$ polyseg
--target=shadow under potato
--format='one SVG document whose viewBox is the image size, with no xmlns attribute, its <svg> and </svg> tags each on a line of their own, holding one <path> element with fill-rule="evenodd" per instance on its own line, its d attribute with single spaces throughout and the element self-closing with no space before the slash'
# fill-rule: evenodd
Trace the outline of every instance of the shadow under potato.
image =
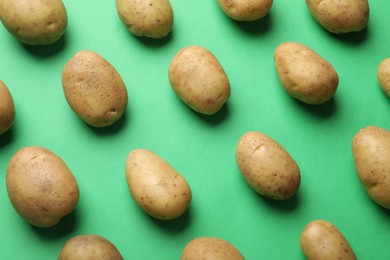
<svg viewBox="0 0 390 260">
<path fill-rule="evenodd" d="M 13 143 L 12 142 L 14 138 L 14 129 L 13 131 L 14 126 L 7 131 L 1 135 L 0 136 L 0 149 L 3 148 L 11 143 Z"/>
<path fill-rule="evenodd" d="M 184 230 L 190 225 L 191 217 L 191 210 L 189 207 L 180 217 L 170 220 L 162 220 L 151 217 L 153 216 L 148 215 L 149 219 L 156 225 L 163 230 L 172 234 L 176 234 L 179 233 Z"/>
<path fill-rule="evenodd" d="M 261 35 L 271 30 L 272 28 L 272 16 L 270 13 L 258 20 L 254 21 L 237 21 L 227 17 L 231 20 L 242 30 L 249 34 L 254 35 Z"/>
<path fill-rule="evenodd" d="M 93 132 L 96 134 L 101 135 L 112 135 L 119 132 L 126 124 L 128 120 L 127 110 L 122 116 L 122 117 L 112 124 L 104 127 L 95 127 L 88 124 L 84 122 L 89 128 Z"/>
<path fill-rule="evenodd" d="M 25 44 L 20 42 L 24 49 L 34 56 L 40 58 L 46 58 L 54 55 L 60 52 L 65 48 L 66 44 L 66 32 L 59 40 L 51 44 L 47 45 L 31 45 Z"/>
<path fill-rule="evenodd" d="M 307 104 L 297 99 L 293 98 L 292 98 L 295 102 L 297 105 L 310 112 L 311 113 L 315 114 L 315 115 L 323 118 L 327 118 L 335 114 L 337 110 L 337 104 L 335 100 L 335 97 L 334 97 L 322 104 L 315 105 Z"/>
</svg>

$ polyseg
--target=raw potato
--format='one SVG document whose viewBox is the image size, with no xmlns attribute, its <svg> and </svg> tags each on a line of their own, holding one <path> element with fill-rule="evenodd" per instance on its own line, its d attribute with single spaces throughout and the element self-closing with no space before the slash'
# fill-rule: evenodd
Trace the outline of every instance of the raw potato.
<svg viewBox="0 0 390 260">
<path fill-rule="evenodd" d="M 0 135 L 4 133 L 9 130 L 12 126 L 14 122 L 15 118 L 15 109 L 13 99 L 9 90 L 5 84 L 0 79 Z"/>
<path fill-rule="evenodd" d="M 379 64 L 377 72 L 377 75 L 380 86 L 387 96 L 390 98 L 390 58 L 386 58 Z"/>
<path fill-rule="evenodd" d="M 219 238 L 211 237 L 202 237 L 194 239 L 187 244 L 184 249 L 181 255 L 180 260 L 243 260 L 244 258 L 240 251 L 227 241 Z"/>
<path fill-rule="evenodd" d="M 212 115 L 219 111 L 230 96 L 231 91 L 229 82 L 226 73 L 214 55 L 208 50 L 199 46 L 190 46 L 180 50 L 175 56 L 170 64 L 168 73 L 170 83 L 174 91 L 181 99 L 185 103 L 195 111 L 207 115 Z"/>
<path fill-rule="evenodd" d="M 234 20 L 241 21 L 254 21 L 258 20 L 262 18 L 269 13 L 274 0 L 218 0 L 219 5 L 225 14 Z"/>
<path fill-rule="evenodd" d="M 10 160 L 6 173 L 6 184 L 9 197 L 12 204 L 16 210 L 26 221 L 35 226 L 40 227 L 51 227 L 58 223 L 62 218 L 70 213 L 76 208 L 79 197 L 79 191 L 78 186 L 74 177 L 69 169 L 62 159 L 44 147 L 33 146 L 20 149 Z"/>
<path fill-rule="evenodd" d="M 368 0 L 306 0 L 306 3 L 311 13 L 317 22 L 324 28 L 329 31 L 333 33 L 340 34 L 352 32 L 359 31 L 363 30 L 366 26 L 368 22 L 369 18 L 369 7 Z"/>
<path fill-rule="evenodd" d="M 26 44 L 33 45 L 46 45 L 51 44 L 59 40 L 66 30 L 67 24 L 67 13 L 64 5 L 61 0 L 0 0 L 0 18 L 2 23 L 9 32 L 20 41 Z"/>
<path fill-rule="evenodd" d="M 103 237 L 96 235 L 83 235 L 81 236 L 76 236 L 68 240 L 60 252 L 58 256 L 58 260 L 119 260 L 123 259 L 120 253 L 114 245 L 110 241 Z"/>
<path fill-rule="evenodd" d="M 270 137 L 260 132 L 248 132 L 241 137 L 237 145 L 236 152 L 236 162 L 243 176 L 253 189 L 260 194 L 266 197 L 277 200 L 282 200 L 290 198 L 298 191 L 300 184 L 300 171 L 295 161 L 283 147 Z"/>
<path fill-rule="evenodd" d="M 121 20 L 127 27 L 131 33 L 137 36 L 144 36 L 157 39 L 162 38 L 168 35 L 172 28 L 174 20 L 174 14 L 169 0 L 116 0 L 116 9 Z"/>
<path fill-rule="evenodd" d="M 180 216 L 186 211 L 190 204 L 192 195 L 190 187 L 186 181 L 170 164 L 160 157 L 152 152 L 145 149 L 138 149 L 132 151 L 128 156 L 126 163 L 126 177 L 129 190 L 136 203 L 148 214 L 155 218 L 163 220 L 168 220 L 176 218 Z"/>
<path fill-rule="evenodd" d="M 128 102 L 128 96 L 126 87 L 120 75 L 112 65 L 102 57 L 96 53 L 91 51 L 84 50 L 78 52 L 68 61 L 64 67 L 62 75 L 62 81 L 65 98 L 72 109 L 80 118 L 90 125 L 96 127 L 102 127 L 114 124 L 118 120 L 122 117 Z"/>
<path fill-rule="evenodd" d="M 302 44 L 294 42 L 286 42 L 281 44 L 275 49 L 274 56 L 275 63 L 277 74 L 284 88 L 289 95 L 305 103 L 314 105 L 324 103 L 332 98 L 335 93 L 336 92 L 339 80 L 337 73 L 332 66 L 332 65 L 311 49 Z"/>
<path fill-rule="evenodd" d="M 355 255 L 353 251 L 348 242 L 339 230 L 332 224 L 326 221 L 322 220 L 316 220 L 309 223 L 304 229 L 301 235 L 300 239 L 300 243 L 302 250 L 304 254 L 308 260 L 335 260 L 339 259 L 348 260 L 352 260 L 356 259 Z"/>
<path fill-rule="evenodd" d="M 390 132 L 382 128 L 374 126 L 368 126 L 368 127 L 361 129 L 354 137 L 352 141 L 352 150 L 357 173 L 360 180 L 368 194 L 376 203 L 385 208 L 390 209 Z"/>
</svg>

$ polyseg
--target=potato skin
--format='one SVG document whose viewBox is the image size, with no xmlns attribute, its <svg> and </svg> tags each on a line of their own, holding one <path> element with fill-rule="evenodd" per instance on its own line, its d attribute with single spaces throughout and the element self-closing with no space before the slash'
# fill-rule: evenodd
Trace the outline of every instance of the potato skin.
<svg viewBox="0 0 390 260">
<path fill-rule="evenodd" d="M 51 44 L 59 40 L 64 33 L 67 27 L 67 13 L 64 5 L 61 0 L 0 0 L 0 18 L 2 23 L 9 32 L 20 41 L 26 44 L 33 45 L 46 45 Z"/>
<path fill-rule="evenodd" d="M 246 1 L 238 0 L 218 0 L 218 3 L 224 13 L 232 19 L 238 21 L 254 21 L 258 20 L 262 18 L 269 13 L 274 0 L 244 0 Z"/>
<path fill-rule="evenodd" d="M 370 197 L 379 205 L 390 210 L 390 132 L 382 128 L 375 126 L 369 126 L 362 129 L 353 137 L 352 144 L 352 150 L 355 166 L 359 179 Z"/>
<path fill-rule="evenodd" d="M 79 190 L 75 178 L 63 160 L 46 148 L 35 146 L 31 146 L 20 149 L 10 160 L 6 173 L 6 184 L 9 197 L 12 204 L 16 210 L 26 221 L 35 226 L 40 227 L 51 227 L 58 223 L 62 218 L 70 213 L 76 208 L 79 197 Z"/>
<path fill-rule="evenodd" d="M 145 149 L 136 149 L 129 153 L 126 163 L 126 178 L 129 190 L 134 200 L 146 213 L 155 218 L 162 220 L 168 220 L 177 218 L 185 212 L 189 206 L 191 201 L 192 195 L 190 187 L 185 179 L 167 162 L 162 158 L 150 151 Z"/>
<path fill-rule="evenodd" d="M 385 58 L 387 59 L 382 60 L 379 65 L 377 71 L 377 76 L 380 86 L 386 95 L 390 98 L 390 58 Z"/>
<path fill-rule="evenodd" d="M 102 127 L 111 125 L 121 118 L 125 111 L 128 100 L 128 96 L 126 87 L 120 75 L 112 65 L 97 53 L 91 51 L 83 50 L 76 53 L 65 65 L 62 74 L 62 84 L 65 97 L 72 110 L 83 120 L 90 125 L 96 127 Z"/>
<path fill-rule="evenodd" d="M 213 237 L 201 237 L 192 240 L 187 244 L 183 250 L 181 255 L 180 260 L 206 260 L 210 259 L 215 260 L 243 260 L 244 258 L 240 251 L 230 243 L 227 241 L 219 238 Z"/>
<path fill-rule="evenodd" d="M 356 257 L 351 247 L 348 242 L 343 235 L 334 225 L 327 221 L 321 220 L 316 220 L 307 224 L 300 236 L 300 242 L 301 248 L 304 254 L 308 260 L 327 260 L 334 259 L 355 260 Z"/>
<path fill-rule="evenodd" d="M 311 13 L 316 21 L 324 28 L 332 33 L 341 34 L 359 31 L 363 30 L 366 26 L 368 22 L 369 18 L 369 7 L 368 0 L 324 0 L 320 1 L 316 0 L 306 0 L 306 3 Z"/>
<path fill-rule="evenodd" d="M 295 161 L 283 147 L 270 137 L 260 132 L 246 132 L 239 140 L 236 149 L 236 162 L 243 176 L 251 187 L 257 192 L 265 197 L 277 200 L 284 200 L 290 198 L 298 191 L 300 184 L 300 171 Z"/>
<path fill-rule="evenodd" d="M 207 115 L 212 115 L 219 111 L 224 104 L 229 98 L 231 93 L 229 81 L 225 72 L 221 65 L 213 54 L 205 48 L 200 46 L 189 46 L 180 50 L 175 56 L 170 64 L 168 72 L 170 84 L 175 92 L 180 98 L 185 103 L 196 112 Z"/>
<path fill-rule="evenodd" d="M 339 80 L 337 73 L 329 62 L 328 62 L 310 48 L 302 44 L 294 42 L 286 42 L 281 44 L 275 49 L 274 56 L 275 65 L 277 73 L 283 87 L 289 95 L 305 103 L 313 105 L 321 104 L 331 99 L 336 92 Z"/>
<path fill-rule="evenodd" d="M 174 13 L 169 0 L 116 0 L 116 9 L 121 20 L 127 27 L 130 32 L 135 35 L 158 39 L 167 36 L 170 32 L 172 28 L 174 20 Z"/>
<path fill-rule="evenodd" d="M 82 235 L 80 236 L 76 236 L 68 240 L 60 252 L 58 256 L 58 260 L 97 260 L 101 259 L 103 260 L 107 259 L 114 260 L 122 260 L 123 258 L 118 250 L 110 241 L 103 237 L 96 235 Z"/>
<path fill-rule="evenodd" d="M 14 122 L 15 118 L 15 108 L 14 104 L 13 99 L 9 90 L 2 80 L 0 80 L 0 135 L 4 133 L 9 130 L 12 126 Z"/>
</svg>

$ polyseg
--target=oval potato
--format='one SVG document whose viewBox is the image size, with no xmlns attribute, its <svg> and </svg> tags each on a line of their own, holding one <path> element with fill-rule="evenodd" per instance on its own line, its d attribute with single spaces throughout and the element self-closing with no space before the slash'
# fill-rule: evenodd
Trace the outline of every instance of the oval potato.
<svg viewBox="0 0 390 260">
<path fill-rule="evenodd" d="M 301 248 L 304 254 L 308 260 L 324 260 L 337 259 L 352 260 L 357 259 L 351 247 L 348 242 L 342 234 L 334 225 L 327 221 L 321 220 L 316 220 L 307 224 L 300 236 L 300 242 Z"/>
<path fill-rule="evenodd" d="M 111 125 L 121 118 L 125 111 L 128 100 L 128 96 L 126 87 L 120 75 L 112 65 L 97 53 L 90 51 L 84 50 L 76 53 L 64 66 L 62 74 L 62 84 L 65 97 L 72 110 L 83 120 L 90 125 L 96 127 L 102 127 Z"/>
<path fill-rule="evenodd" d="M 96 235 L 82 235 L 80 236 L 76 236 L 68 240 L 63 247 L 60 252 L 58 256 L 58 260 L 86 260 L 91 259 L 97 260 L 99 259 L 122 260 L 123 258 L 118 250 L 110 241 L 103 237 Z"/>
<path fill-rule="evenodd" d="M 116 0 L 116 9 L 121 20 L 127 27 L 131 33 L 137 36 L 142 36 L 159 39 L 168 35 L 172 28 L 174 20 L 174 13 L 169 0 Z"/>
<path fill-rule="evenodd" d="M 187 182 L 170 164 L 160 157 L 152 152 L 145 149 L 136 149 L 129 153 L 126 163 L 126 178 L 129 190 L 136 203 L 148 214 L 155 218 L 163 220 L 168 220 L 176 218 L 180 216 L 186 211 L 190 204 L 192 195 L 191 190 Z"/>
<path fill-rule="evenodd" d="M 386 95 L 390 98 L 390 58 L 385 58 L 387 59 L 382 60 L 379 65 L 377 71 L 377 75 L 380 86 Z"/>
<path fill-rule="evenodd" d="M 58 223 L 62 218 L 70 213 L 76 208 L 79 197 L 79 190 L 75 178 L 63 160 L 46 148 L 35 146 L 30 146 L 21 149 L 13 155 L 9 163 L 6 173 L 6 183 L 8 195 L 13 206 L 16 210 L 26 221 L 35 226 L 40 227 L 51 227 Z"/>
<path fill-rule="evenodd" d="M 239 140 L 236 149 L 236 162 L 244 178 L 254 190 L 265 197 L 277 200 L 282 200 L 290 198 L 298 191 L 300 184 L 300 171 L 295 161 L 283 147 L 270 137 L 260 132 L 246 132 Z"/>
<path fill-rule="evenodd" d="M 244 258 L 240 251 L 230 243 L 227 241 L 219 238 L 213 237 L 201 237 L 192 240 L 187 244 L 183 250 L 181 255 L 180 260 L 210 259 L 215 260 L 243 260 Z"/>
<path fill-rule="evenodd" d="M 306 0 L 306 3 L 311 13 L 316 21 L 324 28 L 329 31 L 333 33 L 340 34 L 364 30 L 363 29 L 367 26 L 369 18 L 369 7 L 368 0 L 320 0 L 322 1 L 314 0 Z"/>
<path fill-rule="evenodd" d="M 31 1 L 21 0 L 0 0 L 0 18 L 2 23 L 9 32 L 20 41 L 26 44 L 33 45 L 46 45 L 51 44 L 59 40 L 65 32 L 67 25 L 67 13 L 64 5 L 61 0 L 35 0 Z"/>
<path fill-rule="evenodd" d="M 267 15 L 269 12 L 273 3 L 273 0 L 218 0 L 218 3 L 224 13 L 232 19 L 238 21 L 255 21 L 260 19 Z"/>
<path fill-rule="evenodd" d="M 219 111 L 230 96 L 231 91 L 229 82 L 226 73 L 214 55 L 208 50 L 199 46 L 190 46 L 182 49 L 176 54 L 171 63 L 168 70 L 170 84 L 175 92 L 185 104 L 186 104 L 195 111 L 207 115 L 211 115 Z"/>
<path fill-rule="evenodd" d="M 352 150 L 355 166 L 359 179 L 363 185 L 368 194 L 376 203 L 385 208 L 390 209 L 390 132 L 382 128 L 375 126 L 369 126 L 362 129 L 353 137 L 352 144 Z"/>
<path fill-rule="evenodd" d="M 15 108 L 14 104 L 13 99 L 9 90 L 2 80 L 0 80 L 0 135 L 4 133 L 9 130 L 12 126 L 14 122 L 15 118 Z"/>
<path fill-rule="evenodd" d="M 310 48 L 302 44 L 294 42 L 286 42 L 281 44 L 275 49 L 274 56 L 275 63 L 277 74 L 284 88 L 289 95 L 307 104 L 321 104 L 331 99 L 336 92 L 339 80 L 337 73 L 329 62 L 328 62 Z"/>
</svg>

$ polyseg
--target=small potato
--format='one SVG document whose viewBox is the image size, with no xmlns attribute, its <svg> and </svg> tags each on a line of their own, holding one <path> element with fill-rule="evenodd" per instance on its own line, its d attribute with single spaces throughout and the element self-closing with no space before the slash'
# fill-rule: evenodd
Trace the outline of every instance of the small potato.
<svg viewBox="0 0 390 260">
<path fill-rule="evenodd" d="M 387 96 L 390 98 L 390 58 L 385 58 L 379 65 L 377 71 L 377 75 L 380 86 Z"/>
<path fill-rule="evenodd" d="M 390 209 L 390 132 L 382 128 L 374 126 L 369 126 L 362 129 L 353 137 L 352 144 L 352 152 L 353 154 L 355 167 L 360 180 L 368 194 L 376 203 L 385 208 Z"/>
<path fill-rule="evenodd" d="M 120 253 L 114 245 L 107 239 L 97 235 L 84 235 L 80 236 L 76 236 L 68 240 L 60 252 L 58 256 L 58 260 L 119 260 L 123 259 Z"/>
<path fill-rule="evenodd" d="M 186 211 L 190 204 L 192 195 L 190 187 L 186 181 L 170 164 L 160 157 L 152 152 L 145 149 L 138 149 L 132 151 L 128 156 L 126 163 L 126 177 L 129 190 L 136 203 L 148 214 L 155 218 L 163 220 L 168 220 L 176 218 L 180 216 Z"/>
<path fill-rule="evenodd" d="M 368 22 L 369 18 L 369 7 L 368 0 L 320 0 L 306 0 L 306 3 L 311 13 L 316 21 L 324 28 L 329 31 L 333 33 L 340 34 L 352 32 L 359 31 L 363 30 L 366 26 Z"/>
<path fill-rule="evenodd" d="M 14 122 L 15 118 L 15 109 L 13 99 L 10 92 L 4 83 L 0 79 L 0 135 L 4 133 L 9 130 L 12 126 Z"/>
<path fill-rule="evenodd" d="M 304 254 L 308 260 L 335 260 L 339 259 L 348 260 L 352 260 L 356 259 L 355 255 L 353 251 L 348 242 L 339 230 L 332 224 L 326 221 L 322 220 L 316 220 L 311 222 L 306 226 L 301 234 L 300 241 L 301 248 Z"/>
<path fill-rule="evenodd" d="M 300 171 L 297 164 L 294 160 L 283 147 L 270 137 L 260 132 L 248 132 L 241 137 L 236 148 L 236 162 L 243 176 L 253 189 L 260 194 L 266 197 L 277 200 L 282 200 L 290 198 L 298 191 L 300 184 Z"/>
<path fill-rule="evenodd" d="M 230 96 L 231 91 L 229 82 L 226 73 L 214 55 L 208 50 L 199 46 L 190 46 L 180 50 L 175 56 L 170 64 L 168 73 L 170 83 L 174 91 L 181 99 L 185 103 L 195 111 L 207 115 L 211 115 L 219 111 Z"/>
<path fill-rule="evenodd" d="M 275 63 L 277 74 L 284 88 L 289 95 L 305 103 L 314 105 L 324 103 L 332 98 L 335 93 L 336 92 L 339 80 L 338 76 L 332 65 L 311 49 L 302 44 L 294 42 L 286 42 L 281 44 L 275 49 L 274 56 Z"/>
<path fill-rule="evenodd" d="M 79 197 L 79 191 L 78 186 L 74 177 L 69 169 L 62 159 L 44 147 L 33 146 L 20 149 L 10 160 L 6 173 L 6 184 L 9 197 L 12 204 L 16 210 L 26 221 L 35 226 L 40 227 L 51 227 L 58 223 L 62 218 L 70 213 L 76 208 Z"/>
<path fill-rule="evenodd" d="M 240 251 L 227 241 L 219 238 L 211 237 L 202 237 L 194 239 L 187 244 L 184 249 L 181 255 L 180 260 L 243 260 L 244 258 Z"/>
<path fill-rule="evenodd" d="M 114 124 L 118 120 L 122 117 L 128 102 L 128 96 L 126 87 L 120 75 L 112 65 L 102 57 L 96 53 L 91 51 L 84 50 L 76 53 L 65 65 L 62 74 L 62 83 L 65 97 L 72 110 L 83 120 L 90 125 L 96 127 L 102 127 Z"/>
<path fill-rule="evenodd" d="M 258 20 L 262 18 L 269 13 L 274 0 L 218 0 L 218 3 L 224 13 L 232 19 L 238 21 L 254 21 Z"/>
<path fill-rule="evenodd" d="M 66 30 L 67 24 L 67 13 L 64 5 L 61 0 L 35 0 L 31 1 L 21 0 L 0 0 L 0 20 L 8 31 L 21 42 L 31 45 L 46 45 L 51 44 L 59 40 Z"/>
<path fill-rule="evenodd" d="M 170 0 L 116 0 L 116 9 L 121 20 L 127 27 L 130 32 L 135 35 L 158 39 L 167 36 L 170 32 L 173 26 L 174 18 L 173 10 L 169 1 Z"/>
</svg>

